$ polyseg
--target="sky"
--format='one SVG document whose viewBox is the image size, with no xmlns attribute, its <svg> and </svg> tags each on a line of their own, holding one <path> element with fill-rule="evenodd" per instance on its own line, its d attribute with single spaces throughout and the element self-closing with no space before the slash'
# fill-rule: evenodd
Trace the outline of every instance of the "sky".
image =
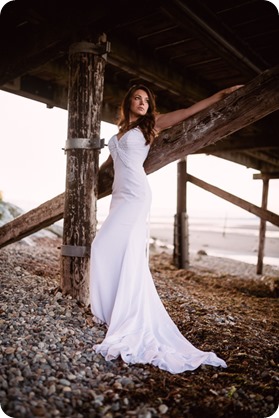
<svg viewBox="0 0 279 418">
<path fill-rule="evenodd" d="M 33 208 L 63 192 L 65 188 L 66 156 L 63 150 L 67 136 L 67 111 L 58 108 L 48 109 L 44 104 L 9 93 L 0 90 L 0 190 L 3 195 L 3 200 L 17 205 L 26 211 Z M 261 205 L 262 187 L 262 181 L 253 179 L 253 175 L 256 171 L 216 157 L 203 155 L 189 155 L 187 159 L 187 169 L 188 173 L 259 206 Z M 148 176 L 153 196 L 151 212 L 151 216 L 172 215 L 176 212 L 177 163 L 174 162 Z M 189 183 L 187 183 L 187 209 L 189 216 L 200 217 L 251 217 L 251 214 Z M 279 214 L 279 180 L 270 180 L 268 205 L 268 209 Z M 118 131 L 116 126 L 101 122 L 101 136 L 107 143 L 111 136 Z M 98 209 L 100 213 L 107 213 L 110 197 L 98 200 Z M 100 164 L 108 157 L 108 150 L 106 146 L 100 153 Z M 7 2 L 0 0 L 0 9 Z"/>
</svg>

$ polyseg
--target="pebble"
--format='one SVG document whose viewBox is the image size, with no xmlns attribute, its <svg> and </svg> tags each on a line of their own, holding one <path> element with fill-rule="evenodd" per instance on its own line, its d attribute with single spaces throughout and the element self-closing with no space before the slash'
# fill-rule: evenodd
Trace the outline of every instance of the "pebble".
<svg viewBox="0 0 279 418">
<path fill-rule="evenodd" d="M 70 386 L 71 384 L 68 380 L 64 379 L 60 379 L 59 383 L 64 386 Z"/>
<path fill-rule="evenodd" d="M 159 407 L 159 412 L 162 414 L 166 414 L 167 410 L 168 412 L 168 407 L 164 404 L 161 404 Z"/>
</svg>

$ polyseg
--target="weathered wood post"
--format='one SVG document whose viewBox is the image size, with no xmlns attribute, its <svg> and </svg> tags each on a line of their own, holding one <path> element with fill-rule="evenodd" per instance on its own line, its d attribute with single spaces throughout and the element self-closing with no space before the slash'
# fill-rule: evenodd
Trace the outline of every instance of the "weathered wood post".
<svg viewBox="0 0 279 418">
<path fill-rule="evenodd" d="M 262 274 L 263 268 L 264 249 L 265 243 L 266 223 L 265 219 L 261 218 L 260 220 L 259 241 L 258 254 L 257 267 L 257 271 L 256 269 L 257 274 Z M 261 204 L 262 209 L 267 209 L 268 195 L 269 183 L 269 179 L 267 178 L 263 178 L 262 200 L 262 206 Z"/>
<path fill-rule="evenodd" d="M 72 45 L 69 52 L 69 81 L 68 104 L 68 137 L 65 148 L 67 155 L 66 184 L 64 210 L 64 222 L 63 243 L 61 251 L 61 286 L 63 294 L 69 294 L 82 303 L 88 306 L 89 300 L 90 246 L 96 232 L 96 207 L 98 187 L 98 177 L 99 153 L 103 143 L 100 139 L 101 110 L 103 95 L 105 62 L 109 44 L 100 38 L 96 44 L 87 42 L 80 42 Z"/>
<path fill-rule="evenodd" d="M 188 222 L 188 217 L 186 207 L 186 157 L 177 162 L 177 212 L 175 216 L 174 227 L 174 252 L 173 257 L 175 266 L 182 269 L 185 269 L 189 267 L 189 245 Z"/>
</svg>

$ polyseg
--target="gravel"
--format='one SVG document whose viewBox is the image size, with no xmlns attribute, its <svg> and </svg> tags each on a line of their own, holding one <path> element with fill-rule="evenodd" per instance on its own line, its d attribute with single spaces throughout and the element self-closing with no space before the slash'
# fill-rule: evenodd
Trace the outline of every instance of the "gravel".
<svg viewBox="0 0 279 418">
<path fill-rule="evenodd" d="M 0 251 L 1 297 L 0 318 L 1 333 L 0 370 L 0 401 L 2 409 L 8 415 L 15 418 L 28 418 L 39 417 L 50 418 L 137 417 L 141 418 L 162 417 L 227 417 L 254 417 L 250 404 L 254 402 L 257 409 L 261 403 L 261 411 L 257 418 L 271 415 L 276 409 L 278 391 L 249 392 L 230 376 L 223 375 L 220 370 L 202 366 L 198 371 L 174 376 L 148 365 L 140 365 L 128 366 L 120 360 L 108 362 L 101 356 L 94 353 L 92 346 L 104 339 L 105 327 L 93 324 L 89 308 L 81 306 L 69 296 L 63 296 L 59 287 L 59 252 L 57 248 L 61 242 L 57 239 L 38 239 L 36 245 L 30 246 L 23 242 L 6 247 Z M 164 279 L 171 271 L 179 279 L 179 272 L 172 267 L 166 267 L 167 259 L 154 264 L 154 276 L 162 295 L 164 303 L 178 304 L 180 309 L 187 309 L 189 320 L 195 315 L 205 316 L 206 306 L 192 295 L 182 297 L 182 286 L 178 283 L 171 284 Z M 230 339 L 228 331 L 226 336 L 225 327 L 235 326 L 237 315 L 233 313 L 229 315 L 221 314 L 218 304 L 207 313 L 207 321 L 213 321 L 220 333 L 220 326 L 224 332 L 223 338 Z M 271 380 L 277 384 L 279 379 L 268 369 L 260 370 L 263 383 Z M 193 280 L 195 272 L 199 271 L 202 277 L 206 272 L 200 256 L 190 272 Z M 194 336 L 200 344 L 198 330 Z M 203 387 L 204 378 L 209 387 Z M 218 383 L 222 376 L 224 380 L 222 384 Z M 268 360 L 274 362 L 272 355 Z M 216 273 L 216 266 L 211 267 Z M 171 285 L 171 295 L 168 289 Z M 164 268 L 167 272 L 164 277 Z"/>
</svg>

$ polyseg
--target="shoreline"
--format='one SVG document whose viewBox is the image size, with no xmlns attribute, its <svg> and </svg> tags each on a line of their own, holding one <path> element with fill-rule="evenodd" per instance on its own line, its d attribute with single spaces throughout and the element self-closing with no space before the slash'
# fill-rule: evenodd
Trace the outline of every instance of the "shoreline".
<svg viewBox="0 0 279 418">
<path fill-rule="evenodd" d="M 227 258 L 255 265 L 257 264 L 259 240 L 256 229 L 251 227 L 251 234 L 242 231 L 239 227 L 236 232 L 231 229 L 223 232 L 220 230 L 212 228 L 207 230 L 205 225 L 198 223 L 198 229 L 196 225 L 189 225 L 189 254 L 193 256 L 202 250 L 209 256 Z M 169 252 L 173 251 L 173 226 L 169 223 L 157 223 L 150 221 L 150 230 L 151 246 L 155 242 L 156 246 Z M 264 252 L 264 265 L 269 265 L 276 269 L 279 269 L 279 238 L 266 234 Z M 272 227 L 272 232 L 275 230 Z"/>
</svg>

